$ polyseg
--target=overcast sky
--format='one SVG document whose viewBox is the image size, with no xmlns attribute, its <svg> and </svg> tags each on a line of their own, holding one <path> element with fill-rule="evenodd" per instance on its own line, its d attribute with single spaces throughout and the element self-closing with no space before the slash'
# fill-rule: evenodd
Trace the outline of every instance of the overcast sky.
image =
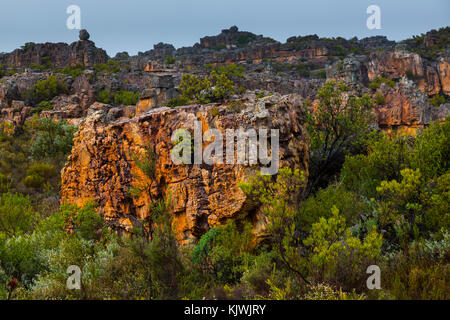
<svg viewBox="0 0 450 320">
<path fill-rule="evenodd" d="M 120 51 L 127 51 L 131 54 L 151 49 L 155 43 L 161 42 L 172 43 L 175 47 L 190 46 L 199 41 L 200 36 L 219 34 L 222 29 L 237 25 L 239 29 L 265 35 L 284 42 L 289 36 L 315 34 L 328 37 L 339 36 L 347 38 L 355 36 L 359 38 L 377 35 L 384 35 L 393 40 L 401 40 L 430 30 L 449 25 L 450 15 L 450 0 L 205 0 L 11 0 L 0 0 L 0 52 L 9 52 L 27 42 L 72 42 L 78 40 L 78 30 L 69 30 L 66 26 L 66 21 L 69 16 L 66 12 L 68 6 L 73 4 L 81 7 L 81 27 L 88 29 L 95 44 L 105 49 L 111 57 Z M 369 30 L 366 25 L 367 15 L 366 8 L 373 3 L 381 8 L 381 30 Z"/>
</svg>

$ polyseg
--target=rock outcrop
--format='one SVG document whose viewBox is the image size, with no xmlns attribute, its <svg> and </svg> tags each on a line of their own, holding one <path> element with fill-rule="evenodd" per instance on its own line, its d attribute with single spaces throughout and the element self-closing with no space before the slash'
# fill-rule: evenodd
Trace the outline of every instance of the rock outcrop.
<svg viewBox="0 0 450 320">
<path fill-rule="evenodd" d="M 430 104 L 426 96 L 422 91 L 418 89 L 414 82 L 405 78 L 403 78 L 392 88 L 384 84 L 380 86 L 379 91 L 385 98 L 385 103 L 380 106 L 376 106 L 374 110 L 377 116 L 377 122 L 380 127 L 385 128 L 400 128 L 413 133 L 417 128 L 421 128 L 427 125 L 432 121 L 439 120 L 443 120 L 450 112 L 448 105 L 442 105 L 436 108 Z"/>
<path fill-rule="evenodd" d="M 174 145 L 170 138 L 174 131 L 182 128 L 193 131 L 194 121 L 201 121 L 203 132 L 216 127 L 225 136 L 225 129 L 256 129 L 265 128 L 279 130 L 279 144 L 280 166 L 288 166 L 303 170 L 308 174 L 308 138 L 304 125 L 304 112 L 302 99 L 297 95 L 281 96 L 277 94 L 257 101 L 254 95 L 234 104 L 233 112 L 229 105 L 197 105 L 182 107 L 176 109 L 162 108 L 153 109 L 132 119 L 125 118 L 115 119 L 106 105 L 100 106 L 83 121 L 75 138 L 72 153 L 62 173 L 62 182 L 61 195 L 63 200 L 81 205 L 89 200 L 96 200 L 105 212 L 107 217 L 115 223 L 125 227 L 130 225 L 130 215 L 145 218 L 150 214 L 152 200 L 162 196 L 172 199 L 172 212 L 175 216 L 177 234 L 181 242 L 195 240 L 213 226 L 223 224 L 229 219 L 247 219 L 253 223 L 255 233 L 259 236 L 264 236 L 265 219 L 254 205 L 250 203 L 237 184 L 260 171 L 260 165 L 214 164 L 175 165 L 171 159 L 171 151 Z M 127 193 L 136 177 L 142 175 L 135 165 L 132 155 L 142 153 L 146 145 L 150 145 L 157 154 L 156 171 L 156 180 L 152 181 L 150 194 L 144 193 L 137 198 L 131 198 Z M 203 142 L 203 149 L 209 143 Z M 237 113 L 236 104 L 241 110 Z"/>
<path fill-rule="evenodd" d="M 65 43 L 51 43 L 37 44 L 31 43 L 27 45 L 22 49 L 17 49 L 10 53 L 3 55 L 0 59 L 0 64 L 10 67 L 21 68 L 29 68 L 32 64 L 41 65 L 51 62 L 54 67 L 59 68 L 63 68 L 67 66 L 72 66 L 81 65 L 87 67 L 91 67 L 98 63 L 106 63 L 109 58 L 106 51 L 96 47 L 94 42 L 87 40 L 80 40 L 69 45 Z"/>
<path fill-rule="evenodd" d="M 327 77 L 352 82 L 359 82 L 367 86 L 373 80 L 377 77 L 384 77 L 390 79 L 398 80 L 404 77 L 414 81 L 419 89 L 424 93 L 428 95 L 435 95 L 442 92 L 448 96 L 449 84 L 449 68 L 450 58 L 447 56 L 440 57 L 435 64 L 424 60 L 419 54 L 399 49 L 396 49 L 391 51 L 373 52 L 369 56 L 363 55 L 351 56 L 344 59 L 329 66 L 327 70 Z"/>
<path fill-rule="evenodd" d="M 442 91 L 445 95 L 450 96 L 450 56 L 447 55 L 438 59 L 437 65 L 437 69 L 442 89 Z"/>
<path fill-rule="evenodd" d="M 379 52 L 375 52 L 371 53 L 367 67 L 368 71 L 368 77 L 370 81 L 379 76 L 383 76 L 391 79 L 400 78 L 406 76 L 417 83 L 418 87 L 425 93 L 432 95 L 440 93 L 441 87 L 439 77 L 436 68 L 426 64 L 418 54 L 402 50 L 393 50 L 395 51 Z M 448 59 L 446 61 L 448 64 Z"/>
<path fill-rule="evenodd" d="M 48 72 L 41 73 L 25 72 L 26 73 L 16 74 L 12 76 L 2 78 L 0 81 L 0 109 L 3 105 L 3 107 L 9 106 L 13 100 L 21 100 L 24 92 L 29 89 L 33 87 L 38 81 L 43 80 L 49 77 L 52 74 Z"/>
</svg>

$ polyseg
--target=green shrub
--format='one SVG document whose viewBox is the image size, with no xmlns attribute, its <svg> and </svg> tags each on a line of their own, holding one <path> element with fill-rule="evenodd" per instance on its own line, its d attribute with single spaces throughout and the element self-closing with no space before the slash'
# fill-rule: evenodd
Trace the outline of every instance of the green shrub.
<svg viewBox="0 0 450 320">
<path fill-rule="evenodd" d="M 96 212 L 98 205 L 94 202 L 87 202 L 84 206 L 80 207 L 76 205 L 72 204 L 63 204 L 61 207 L 61 213 L 64 218 L 66 228 L 68 228 L 78 236 L 86 240 L 99 240 L 102 235 L 102 229 L 105 223 L 101 215 Z"/>
<path fill-rule="evenodd" d="M 245 271 L 241 279 L 241 282 L 244 286 L 246 290 L 246 296 L 250 299 L 260 297 L 267 297 L 270 293 L 270 285 L 268 284 L 268 280 L 276 282 L 276 279 L 274 279 L 278 272 L 277 273 L 276 265 L 277 257 L 275 253 L 271 251 L 266 253 L 265 251 L 260 254 L 256 256 L 252 264 L 250 264 L 248 270 Z"/>
<path fill-rule="evenodd" d="M 98 100 L 101 102 L 106 104 L 113 103 L 117 105 L 135 105 L 139 100 L 139 92 L 125 91 L 119 90 L 121 91 L 112 92 L 107 89 L 103 89 L 105 90 L 101 90 L 98 94 Z"/>
<path fill-rule="evenodd" d="M 321 69 L 321 70 L 314 71 L 310 74 L 314 77 L 322 79 L 326 79 L 326 71 L 325 69 Z"/>
<path fill-rule="evenodd" d="M 312 268 L 311 272 L 314 283 L 323 282 L 327 282 L 348 291 L 355 287 L 358 291 L 364 288 L 366 277 L 364 272 L 368 265 L 374 264 L 380 256 L 383 237 L 374 228 L 367 234 L 363 241 L 351 234 L 351 229 L 346 227 L 346 221 L 340 214 L 338 209 L 334 206 L 331 210 L 332 215 L 328 219 L 321 217 L 318 222 L 313 224 L 310 236 L 303 241 L 304 245 L 311 250 L 312 253 L 309 259 Z"/>
<path fill-rule="evenodd" d="M 166 106 L 172 108 L 179 106 L 185 106 L 190 104 L 191 102 L 190 100 L 185 97 L 177 97 L 179 98 L 174 98 L 170 100 L 166 103 Z"/>
<path fill-rule="evenodd" d="M 230 221 L 225 226 L 213 228 L 202 237 L 196 247 L 194 247 L 192 254 L 192 262 L 201 269 L 204 273 L 214 275 L 215 279 L 220 283 L 235 283 L 239 281 L 245 269 L 244 267 L 253 259 L 251 255 L 253 248 L 253 237 L 250 224 L 245 225 L 239 229 L 234 222 Z"/>
<path fill-rule="evenodd" d="M 447 257 L 437 257 L 427 249 L 426 245 L 422 242 L 414 242 L 403 251 L 396 252 L 386 257 L 385 261 L 380 267 L 385 270 L 384 274 L 382 292 L 373 292 L 376 294 L 383 294 L 388 295 L 392 299 L 436 300 L 445 300 L 449 299 L 450 269 L 448 262 L 448 253 L 450 249 L 448 238 L 446 244 L 443 243 Z"/>
<path fill-rule="evenodd" d="M 65 74 L 70 76 L 74 79 L 81 75 L 84 72 L 85 68 L 85 67 L 81 65 L 77 65 L 73 67 L 69 66 L 67 66 L 62 69 L 59 70 L 60 73 Z"/>
<path fill-rule="evenodd" d="M 343 185 L 330 185 L 325 189 L 321 189 L 314 195 L 305 200 L 300 207 L 297 214 L 297 229 L 305 233 L 309 232 L 312 225 L 317 222 L 321 218 L 329 218 L 331 215 L 331 210 L 334 206 L 340 211 L 350 227 L 356 222 L 360 215 L 368 213 L 369 208 L 363 199 L 356 193 L 345 189 Z"/>
<path fill-rule="evenodd" d="M 385 105 L 386 101 L 385 102 L 385 98 L 383 94 L 379 92 L 377 92 L 375 96 L 374 101 L 376 104 L 382 106 L 380 105 Z"/>
<path fill-rule="evenodd" d="M 405 169 L 401 171 L 402 180 L 382 181 L 377 191 L 380 195 L 381 204 L 379 212 L 380 220 L 380 226 L 396 237 L 392 242 L 397 242 L 400 246 L 405 247 L 413 240 L 417 240 L 422 238 L 426 239 L 432 234 L 438 232 L 441 228 L 450 229 L 450 201 L 447 196 L 450 191 L 450 173 L 445 174 L 428 184 L 424 184 L 423 177 L 419 169 L 413 170 L 409 169 Z"/>
<path fill-rule="evenodd" d="M 188 74 L 183 75 L 179 88 L 181 92 L 181 97 L 193 102 L 205 104 L 213 102 L 220 102 L 239 91 L 233 80 L 236 80 L 242 77 L 244 70 L 242 66 L 231 65 L 227 66 L 220 66 L 211 69 L 209 76 L 202 78 Z"/>
<path fill-rule="evenodd" d="M 448 161 L 450 154 L 450 116 L 443 122 L 434 122 L 428 128 L 418 132 L 415 138 L 409 136 L 398 134 L 391 136 L 384 134 L 378 137 L 369 144 L 368 154 L 362 154 L 354 156 L 348 156 L 345 161 L 341 174 L 341 178 L 346 187 L 369 198 L 377 196 L 376 187 L 384 180 L 398 180 L 401 178 L 400 171 L 406 168 L 415 169 L 419 169 L 425 181 L 438 177 L 446 172 L 449 167 Z"/>
<path fill-rule="evenodd" d="M 35 189 L 39 189 L 43 187 L 49 182 L 49 180 L 57 175 L 57 170 L 53 165 L 46 163 L 35 163 L 30 166 L 26 173 L 26 176 L 24 180 L 24 183 L 26 187 Z"/>
<path fill-rule="evenodd" d="M 5 270 L 4 278 L 0 280 L 5 283 L 12 278 L 18 279 L 21 284 L 28 288 L 32 286 L 37 275 L 41 272 L 46 271 L 47 267 L 47 262 L 43 254 L 44 249 L 36 235 L 25 235 L 7 238 L 0 234 L 0 270 Z"/>
<path fill-rule="evenodd" d="M 97 73 L 101 73 L 105 72 L 106 73 L 117 73 L 121 72 L 120 62 L 111 59 L 110 58 L 106 64 L 96 64 L 94 65 L 94 69 Z"/>
<path fill-rule="evenodd" d="M 99 102 L 106 103 L 104 104 L 109 104 L 111 100 L 111 94 L 110 90 L 106 89 L 102 90 L 98 93 L 98 98 Z"/>
<path fill-rule="evenodd" d="M 175 63 L 176 61 L 175 57 L 170 56 L 166 56 L 165 59 L 165 63 L 169 65 L 171 65 Z"/>
<path fill-rule="evenodd" d="M 5 194 L 0 195 L 0 234 L 3 233 L 11 237 L 26 233 L 32 231 L 37 221 L 37 215 L 32 208 L 31 203 L 29 198 L 20 194 L 3 193 Z"/>
<path fill-rule="evenodd" d="M 114 103 L 117 105 L 135 105 L 139 100 L 139 94 L 138 92 L 126 91 L 118 91 L 114 93 Z"/>
<path fill-rule="evenodd" d="M 34 174 L 32 175 L 28 175 L 24 178 L 23 182 L 24 184 L 27 188 L 36 189 L 41 189 L 44 185 L 45 182 L 43 177 L 42 177 L 38 175 Z"/>
<path fill-rule="evenodd" d="M 347 293 L 342 291 L 342 289 L 338 290 L 327 284 L 320 283 L 313 286 L 313 285 L 308 286 L 308 291 L 306 295 L 305 293 L 304 299 L 307 300 L 363 300 L 367 297 L 363 294 L 358 294 L 354 292 Z"/>
<path fill-rule="evenodd" d="M 30 49 L 34 48 L 36 44 L 33 42 L 28 42 L 23 46 L 21 46 L 21 49 L 24 51 L 28 51 Z"/>
<path fill-rule="evenodd" d="M 327 81 L 319 90 L 317 96 L 319 102 L 317 107 L 313 112 L 307 107 L 306 121 L 307 125 L 307 129 L 311 137 L 310 158 L 310 175 L 308 188 L 308 192 L 314 192 L 321 187 L 326 187 L 333 176 L 337 175 L 344 161 L 345 155 L 358 152 L 366 143 L 367 138 L 372 132 L 371 124 L 375 121 L 372 109 L 373 102 L 369 95 L 365 94 L 361 96 L 349 95 L 348 99 L 344 99 L 344 96 L 349 93 L 349 86 L 343 82 Z"/>
<path fill-rule="evenodd" d="M 74 135 L 76 131 L 76 128 L 65 121 L 55 121 L 49 118 L 41 118 L 36 120 L 32 124 L 33 129 L 36 132 L 32 141 L 30 148 L 31 157 L 36 160 L 50 159 L 54 159 L 58 160 L 62 158 L 66 158 L 70 152 L 72 148 Z"/>
<path fill-rule="evenodd" d="M 411 144 L 412 140 L 407 137 L 396 136 L 389 139 L 386 135 L 382 135 L 379 139 L 371 142 L 368 154 L 361 154 L 353 156 L 347 156 L 340 174 L 345 187 L 361 194 L 369 198 L 377 196 L 376 187 L 384 180 L 398 179 L 400 176 L 400 170 L 409 166 L 406 160 L 406 154 L 410 153 L 412 149 Z"/>
<path fill-rule="evenodd" d="M 12 181 L 11 181 L 10 177 L 9 177 L 5 175 L 0 173 L 0 194 L 2 194 L 8 192 L 10 189 Z"/>
<path fill-rule="evenodd" d="M 394 81 L 380 76 L 381 77 L 377 77 L 370 82 L 369 87 L 369 88 L 373 90 L 377 90 L 381 85 L 383 83 L 384 83 L 390 87 L 392 88 L 395 86 L 395 82 Z"/>
<path fill-rule="evenodd" d="M 43 111 L 49 111 L 53 109 L 53 106 L 51 102 L 47 101 L 43 101 L 39 103 L 37 107 L 33 108 L 33 113 L 37 113 L 38 114 L 42 112 Z"/>
<path fill-rule="evenodd" d="M 439 94 L 435 95 L 431 98 L 429 100 L 432 105 L 436 107 L 438 107 L 442 104 L 446 103 L 447 101 L 447 99 L 442 95 Z"/>
<path fill-rule="evenodd" d="M 24 92 L 22 97 L 26 102 L 31 104 L 36 105 L 43 101 L 50 101 L 55 97 L 62 94 L 68 94 L 69 90 L 65 81 L 58 77 L 53 75 L 46 79 L 38 81 L 35 86 L 29 89 Z"/>
</svg>

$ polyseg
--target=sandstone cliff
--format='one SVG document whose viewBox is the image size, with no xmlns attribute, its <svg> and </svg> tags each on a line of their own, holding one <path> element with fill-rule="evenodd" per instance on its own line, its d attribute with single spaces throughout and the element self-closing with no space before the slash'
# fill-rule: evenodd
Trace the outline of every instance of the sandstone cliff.
<svg viewBox="0 0 450 320">
<path fill-rule="evenodd" d="M 431 121 L 442 120 L 448 115 L 450 115 L 450 104 L 443 104 L 438 107 L 433 106 L 429 103 L 425 94 L 417 88 L 413 81 L 403 77 L 392 89 L 383 83 L 378 90 L 385 98 L 385 103 L 374 106 L 374 111 L 377 116 L 377 122 L 380 127 L 385 128 L 399 128 L 410 133 L 414 133 L 416 129 L 429 125 Z"/>
<path fill-rule="evenodd" d="M 177 233 L 181 241 L 190 241 L 199 237 L 214 225 L 222 224 L 229 218 L 246 219 L 253 223 L 255 233 L 259 236 L 264 236 L 265 219 L 253 205 L 249 203 L 237 184 L 258 171 L 261 166 L 231 165 L 175 165 L 170 158 L 170 152 L 174 145 L 170 137 L 177 128 L 192 129 L 195 120 L 201 121 L 203 129 L 216 128 L 225 134 L 226 129 L 243 129 L 258 128 L 280 129 L 280 166 L 288 166 L 308 172 L 308 139 L 303 123 L 304 112 L 302 99 L 296 95 L 282 96 L 277 94 L 257 101 L 253 95 L 238 103 L 241 111 L 231 110 L 229 105 L 194 105 L 175 109 L 163 108 L 154 109 L 132 119 L 125 118 L 113 119 L 106 105 L 91 114 L 83 121 L 75 138 L 72 153 L 62 173 L 62 186 L 61 195 L 64 201 L 81 204 L 89 200 L 96 200 L 111 221 L 126 228 L 130 225 L 129 214 L 143 218 L 149 215 L 152 199 L 162 196 L 171 198 Z M 152 182 L 151 195 L 143 194 L 136 198 L 131 198 L 127 193 L 139 171 L 132 159 L 131 154 L 142 153 L 147 143 L 153 147 L 157 155 L 156 179 Z"/>
</svg>

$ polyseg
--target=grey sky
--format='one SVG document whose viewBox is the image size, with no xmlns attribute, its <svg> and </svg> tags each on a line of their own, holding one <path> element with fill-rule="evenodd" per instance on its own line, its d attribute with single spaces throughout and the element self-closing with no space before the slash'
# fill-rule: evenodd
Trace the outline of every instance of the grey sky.
<svg viewBox="0 0 450 320">
<path fill-rule="evenodd" d="M 106 0 L 0 0 L 0 52 L 9 52 L 27 42 L 65 42 L 70 43 L 78 39 L 78 30 L 67 30 L 66 23 L 68 16 L 66 9 L 70 4 L 81 6 L 82 28 L 88 29 L 95 44 L 105 49 L 112 56 L 119 51 L 127 51 L 131 54 L 152 49 L 154 44 L 161 41 L 174 44 L 176 48 L 192 45 L 205 35 L 216 35 L 223 29 L 237 24 L 239 29 L 265 35 L 284 42 L 289 36 L 298 35 L 317 34 L 322 37 L 342 36 L 346 38 L 384 35 L 393 40 L 401 40 L 430 30 L 449 25 L 450 9 L 450 0 L 263 0 L 128 0 L 124 1 Z M 381 30 L 369 30 L 366 26 L 366 9 L 371 3 L 381 7 Z"/>
</svg>

